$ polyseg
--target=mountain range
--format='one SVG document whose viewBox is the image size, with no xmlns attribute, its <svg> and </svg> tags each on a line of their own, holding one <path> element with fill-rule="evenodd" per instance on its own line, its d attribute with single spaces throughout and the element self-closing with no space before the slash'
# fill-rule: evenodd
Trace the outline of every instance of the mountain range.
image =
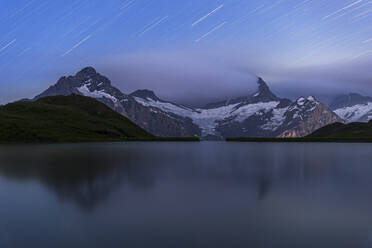
<svg viewBox="0 0 372 248">
<path fill-rule="evenodd" d="M 136 91 L 130 94 L 125 94 L 111 84 L 108 78 L 99 74 L 93 67 L 87 67 L 80 71 L 75 76 L 62 77 L 53 85 L 32 100 L 36 100 L 47 96 L 66 95 L 76 94 L 94 98 L 102 102 L 117 112 L 126 117 L 153 135 L 161 137 L 190 137 L 197 136 L 206 139 L 222 139 L 226 137 L 304 137 L 325 126 L 336 122 L 343 123 L 354 121 L 367 121 L 372 118 L 372 98 L 366 97 L 356 94 L 351 94 L 338 97 L 328 107 L 313 96 L 301 97 L 294 101 L 279 97 L 272 92 L 267 84 L 262 78 L 258 78 L 256 91 L 237 98 L 215 103 L 210 103 L 204 107 L 196 108 L 183 105 L 161 99 L 152 91 L 147 89 Z"/>
</svg>

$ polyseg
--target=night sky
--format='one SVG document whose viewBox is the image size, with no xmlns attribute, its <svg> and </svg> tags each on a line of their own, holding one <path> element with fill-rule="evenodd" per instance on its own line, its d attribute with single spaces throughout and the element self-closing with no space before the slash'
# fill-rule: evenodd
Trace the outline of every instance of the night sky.
<svg viewBox="0 0 372 248">
<path fill-rule="evenodd" d="M 263 77 L 278 95 L 294 98 L 301 95 L 315 95 L 325 102 L 337 94 L 353 91 L 372 95 L 372 4 L 372 0 L 228 0 L 223 1 L 209 0 L 61 0 L 0 0 L 0 104 L 26 97 L 32 97 L 57 81 L 60 76 L 73 74 L 85 66 L 93 66 L 101 73 L 109 77 L 115 86 L 127 93 L 139 88 L 151 88 L 159 95 L 167 99 L 192 104 L 239 95 L 249 91 L 256 75 Z"/>
</svg>

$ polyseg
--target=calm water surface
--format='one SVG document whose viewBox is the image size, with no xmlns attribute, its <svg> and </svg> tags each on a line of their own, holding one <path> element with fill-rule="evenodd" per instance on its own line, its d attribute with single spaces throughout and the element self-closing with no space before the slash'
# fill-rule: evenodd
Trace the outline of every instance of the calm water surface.
<svg viewBox="0 0 372 248">
<path fill-rule="evenodd" d="M 337 247 L 357 248 L 372 247 L 372 144 L 283 144 L 206 142 L 202 143 L 164 143 L 88 144 L 34 146 L 0 146 L 0 248 L 37 247 L 170 247 L 174 248 L 195 247 L 242 247 L 246 248 Z"/>
</svg>

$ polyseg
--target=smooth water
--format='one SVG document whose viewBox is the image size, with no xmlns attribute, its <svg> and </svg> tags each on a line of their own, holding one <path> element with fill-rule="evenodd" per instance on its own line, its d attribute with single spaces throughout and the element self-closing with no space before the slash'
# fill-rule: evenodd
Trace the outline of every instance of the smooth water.
<svg viewBox="0 0 372 248">
<path fill-rule="evenodd" d="M 372 247 L 372 144 L 292 144 L 203 142 L 199 143 L 134 143 L 21 146 L 0 146 L 0 248 L 37 247 L 158 247 L 162 248 L 207 247 L 249 248 L 272 247 L 286 248 L 297 247 L 338 247 L 357 248 Z"/>
</svg>

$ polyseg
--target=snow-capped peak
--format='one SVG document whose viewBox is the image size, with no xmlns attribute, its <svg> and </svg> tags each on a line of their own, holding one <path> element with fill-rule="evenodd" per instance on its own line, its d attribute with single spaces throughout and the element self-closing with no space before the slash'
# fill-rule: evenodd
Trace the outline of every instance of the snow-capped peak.
<svg viewBox="0 0 372 248">
<path fill-rule="evenodd" d="M 91 83 L 86 83 L 88 84 L 83 84 L 81 87 L 77 88 L 78 91 L 85 96 L 91 97 L 94 98 L 107 98 L 113 101 L 114 102 L 118 102 L 117 98 L 105 92 L 105 90 L 90 90 L 89 88 L 91 85 Z"/>
<path fill-rule="evenodd" d="M 295 105 L 301 106 L 308 105 L 319 104 L 319 103 L 314 96 L 308 96 L 307 98 L 303 97 L 298 98 L 295 103 L 297 104 Z"/>
<path fill-rule="evenodd" d="M 296 103 L 298 103 L 296 104 L 301 106 L 304 105 L 304 104 L 306 100 L 304 97 L 299 97 L 301 98 L 297 99 Z"/>
<path fill-rule="evenodd" d="M 306 99 L 309 101 L 313 102 L 317 102 L 316 98 L 314 96 L 310 96 Z"/>
<path fill-rule="evenodd" d="M 80 76 L 96 75 L 97 73 L 95 69 L 93 67 L 89 66 L 84 68 L 75 75 Z"/>
</svg>

